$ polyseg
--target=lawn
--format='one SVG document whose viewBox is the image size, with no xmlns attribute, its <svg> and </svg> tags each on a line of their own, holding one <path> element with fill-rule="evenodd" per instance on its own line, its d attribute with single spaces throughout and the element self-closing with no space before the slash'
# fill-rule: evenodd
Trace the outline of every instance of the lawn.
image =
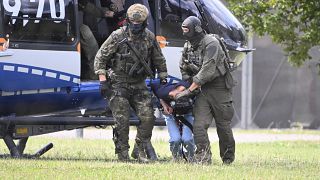
<svg viewBox="0 0 320 180">
<path fill-rule="evenodd" d="M 134 161 L 127 163 L 123 163 L 117 162 L 114 153 L 112 140 L 69 139 L 49 138 L 40 138 L 35 137 L 30 139 L 27 145 L 26 152 L 33 153 L 41 147 L 49 142 L 54 143 L 54 148 L 44 155 L 39 159 L 0 159 L 0 179 L 320 179 L 320 142 L 316 141 L 301 141 L 254 143 L 238 143 L 236 147 L 236 160 L 233 165 L 228 166 L 222 165 L 218 155 L 218 146 L 217 142 L 212 144 L 213 158 L 213 164 L 209 166 L 198 165 L 182 163 L 174 163 L 170 161 L 170 155 L 167 142 L 159 141 L 153 142 L 160 159 L 158 162 L 150 164 L 139 164 Z M 5 144 L 0 142 L 0 154 L 8 154 Z"/>
</svg>

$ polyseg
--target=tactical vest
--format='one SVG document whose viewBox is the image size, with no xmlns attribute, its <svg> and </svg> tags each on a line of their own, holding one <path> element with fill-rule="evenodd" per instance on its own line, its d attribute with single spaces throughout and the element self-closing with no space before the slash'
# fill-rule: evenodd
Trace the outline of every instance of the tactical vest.
<svg viewBox="0 0 320 180">
<path fill-rule="evenodd" d="M 127 34 L 126 27 L 122 27 L 121 29 L 112 34 L 112 36 L 115 40 L 115 42 L 118 46 L 117 51 L 113 58 L 111 67 L 115 74 L 122 75 L 126 75 L 130 77 L 146 77 L 148 74 L 143 66 L 139 61 L 135 55 L 126 43 L 120 42 L 126 38 L 128 38 L 128 43 L 137 50 L 149 66 L 151 68 L 151 61 L 150 57 L 154 39 L 152 39 L 151 33 L 146 30 L 141 38 L 132 40 L 132 38 Z"/>
<path fill-rule="evenodd" d="M 185 63 L 189 65 L 188 66 L 187 68 L 190 76 L 195 76 L 199 71 L 200 70 L 203 63 L 203 59 L 205 55 L 205 50 L 206 46 L 214 41 L 213 37 L 217 38 L 215 36 L 211 34 L 207 34 L 200 43 L 198 47 L 195 50 L 192 46 L 190 42 L 185 43 L 184 48 L 184 53 Z M 224 63 L 225 63 L 227 57 L 223 51 L 222 47 L 218 46 L 218 56 L 215 60 L 217 64 L 216 66 L 218 70 L 218 71 L 215 72 L 215 76 L 224 76 L 227 70 L 226 68 L 227 68 Z"/>
<path fill-rule="evenodd" d="M 228 51 L 226 43 L 224 39 L 225 38 L 222 38 L 216 34 L 209 34 L 214 37 L 218 40 L 221 47 L 226 57 L 225 60 L 226 65 L 225 63 L 226 67 L 227 66 L 226 68 L 231 72 L 237 69 L 237 65 L 234 60 L 232 60 L 229 54 L 229 49 Z"/>
<path fill-rule="evenodd" d="M 184 46 L 183 54 L 182 54 L 184 57 L 184 63 L 187 65 L 183 67 L 184 71 L 185 71 L 189 74 L 188 75 L 192 76 L 196 75 L 199 71 L 201 67 L 203 62 L 202 55 L 202 51 L 200 47 L 196 50 L 192 47 L 190 42 L 186 42 Z"/>
</svg>

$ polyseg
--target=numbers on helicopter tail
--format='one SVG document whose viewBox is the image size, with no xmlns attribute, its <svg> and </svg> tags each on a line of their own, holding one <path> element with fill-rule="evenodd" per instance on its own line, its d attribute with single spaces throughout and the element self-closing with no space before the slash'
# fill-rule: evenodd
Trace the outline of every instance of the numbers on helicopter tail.
<svg viewBox="0 0 320 180">
<path fill-rule="evenodd" d="M 35 17 L 38 18 L 42 18 L 42 17 L 45 11 L 47 14 L 47 10 L 45 10 L 45 9 L 47 5 L 47 8 L 50 13 L 50 17 L 54 19 L 64 19 L 65 17 L 65 1 L 63 0 L 3 0 L 3 6 L 5 10 L 10 16 L 14 17 L 18 17 L 19 13 L 21 13 L 21 16 L 24 17 L 23 22 L 23 26 L 25 26 L 30 20 L 28 20 L 29 15 L 28 12 L 32 11 L 36 11 L 36 13 Z M 39 23 L 41 21 L 39 20 L 31 20 L 35 23 Z M 15 24 L 16 20 L 13 17 L 12 24 Z M 60 23 L 62 21 L 53 21 L 56 23 Z"/>
</svg>

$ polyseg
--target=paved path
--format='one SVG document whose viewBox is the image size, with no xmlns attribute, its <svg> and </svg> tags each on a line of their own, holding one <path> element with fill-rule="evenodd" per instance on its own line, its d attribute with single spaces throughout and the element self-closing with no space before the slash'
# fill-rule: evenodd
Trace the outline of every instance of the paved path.
<svg viewBox="0 0 320 180">
<path fill-rule="evenodd" d="M 234 136 L 237 143 L 252 142 L 260 142 L 283 141 L 293 141 L 297 140 L 314 141 L 320 141 L 320 132 L 317 134 L 277 134 L 255 133 L 245 133 L 244 131 L 238 132 L 235 130 Z M 90 128 L 88 129 L 84 129 L 83 134 L 83 138 L 88 139 L 112 139 L 112 131 L 110 128 L 106 129 L 94 129 Z M 72 130 L 70 131 L 64 131 L 39 136 L 42 137 L 46 137 L 67 138 L 76 138 L 77 136 L 76 130 Z M 169 137 L 166 129 L 161 130 L 156 128 L 153 133 L 153 138 L 151 139 L 155 141 L 160 140 L 168 141 Z M 218 141 L 218 138 L 214 128 L 209 131 L 209 137 L 211 141 Z M 131 128 L 129 136 L 130 140 L 135 138 L 136 130 Z"/>
</svg>

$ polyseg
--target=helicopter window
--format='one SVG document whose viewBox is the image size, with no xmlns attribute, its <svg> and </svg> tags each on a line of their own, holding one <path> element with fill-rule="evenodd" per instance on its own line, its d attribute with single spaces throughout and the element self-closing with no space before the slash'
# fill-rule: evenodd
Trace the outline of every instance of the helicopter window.
<svg viewBox="0 0 320 180">
<path fill-rule="evenodd" d="M 169 45 L 172 46 L 181 46 L 185 42 L 185 38 L 182 35 L 181 25 L 184 19 L 185 19 L 190 16 L 194 16 L 201 17 L 196 6 L 195 6 L 194 2 L 190 1 L 176 0 L 162 0 L 161 3 L 161 17 L 162 21 L 160 23 L 160 33 L 161 35 L 166 37 L 170 43 Z"/>
<path fill-rule="evenodd" d="M 74 5 L 74 1 L 70 0 L 36 0 L 32 1 L 28 0 L 3 0 L 4 13 L 5 17 L 6 31 L 10 33 L 10 38 L 16 41 L 49 42 L 55 42 L 60 43 L 73 42 L 75 35 L 75 26 Z"/>
<path fill-rule="evenodd" d="M 215 20 L 218 21 L 219 24 L 229 26 L 238 27 L 242 27 L 242 26 L 239 22 L 229 10 L 219 1 L 217 1 L 205 0 L 205 3 L 208 8 L 207 9 L 210 13 L 216 17 Z"/>
</svg>

